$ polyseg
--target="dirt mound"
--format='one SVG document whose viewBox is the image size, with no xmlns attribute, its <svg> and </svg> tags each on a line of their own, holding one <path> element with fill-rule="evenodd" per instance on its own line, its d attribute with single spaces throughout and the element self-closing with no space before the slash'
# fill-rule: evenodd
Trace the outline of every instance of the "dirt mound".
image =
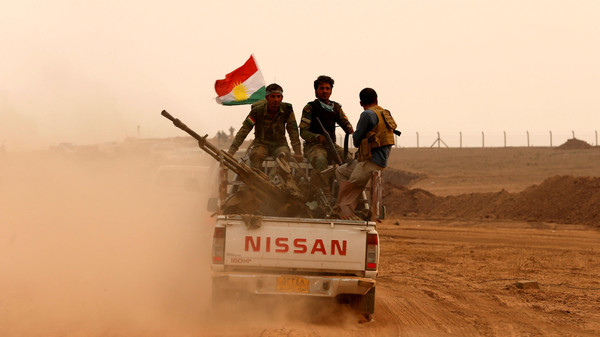
<svg viewBox="0 0 600 337">
<path fill-rule="evenodd" d="M 400 188 L 408 185 L 412 182 L 422 179 L 426 178 L 426 175 L 418 173 L 404 171 L 398 169 L 388 168 L 383 171 L 383 180 L 388 184 L 396 188 Z"/>
<path fill-rule="evenodd" d="M 584 141 L 574 138 L 570 138 L 572 139 L 569 139 L 564 143 L 557 148 L 560 149 L 568 149 L 566 150 L 573 149 L 588 149 L 593 148 L 593 146 Z"/>
<path fill-rule="evenodd" d="M 532 221 L 600 225 L 600 177 L 593 177 L 556 176 L 545 180 L 542 184 L 532 186 L 519 193 L 511 193 L 504 191 L 493 193 L 472 193 L 455 196 L 439 197 L 420 189 L 397 188 L 387 183 L 384 193 L 387 208 L 390 213 L 402 216 L 428 217 L 432 218 L 491 219 L 514 219 Z"/>
</svg>

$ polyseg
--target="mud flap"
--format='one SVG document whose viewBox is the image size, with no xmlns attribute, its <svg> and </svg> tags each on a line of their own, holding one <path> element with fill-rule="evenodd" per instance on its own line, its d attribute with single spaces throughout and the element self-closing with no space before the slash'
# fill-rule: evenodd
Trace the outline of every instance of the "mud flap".
<svg viewBox="0 0 600 337">
<path fill-rule="evenodd" d="M 367 322 L 372 320 L 373 312 L 374 314 L 375 300 L 375 291 L 376 287 L 372 287 L 365 295 L 352 295 L 350 299 L 351 303 L 350 304 L 352 309 L 363 316 Z"/>
</svg>

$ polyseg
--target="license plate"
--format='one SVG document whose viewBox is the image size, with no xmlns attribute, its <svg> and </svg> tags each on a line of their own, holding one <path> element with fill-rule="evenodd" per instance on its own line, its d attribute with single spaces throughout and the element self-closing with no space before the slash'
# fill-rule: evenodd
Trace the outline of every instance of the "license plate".
<svg viewBox="0 0 600 337">
<path fill-rule="evenodd" d="M 288 276 L 281 276 L 277 278 L 277 290 L 281 292 L 307 293 L 309 292 L 309 284 L 308 279 L 300 277 Z"/>
</svg>

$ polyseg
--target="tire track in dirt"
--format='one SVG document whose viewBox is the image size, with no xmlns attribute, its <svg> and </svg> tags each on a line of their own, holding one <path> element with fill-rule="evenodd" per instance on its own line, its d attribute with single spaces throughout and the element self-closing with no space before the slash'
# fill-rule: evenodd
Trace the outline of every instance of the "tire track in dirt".
<svg viewBox="0 0 600 337">
<path fill-rule="evenodd" d="M 321 336 L 311 329 L 295 328 L 277 328 L 273 329 L 265 329 L 260 333 L 260 337 L 317 337 Z"/>
<path fill-rule="evenodd" d="M 600 264 L 600 233 L 585 227 L 553 225 L 549 228 L 528 229 L 529 224 L 499 223 L 467 224 L 412 221 L 396 226 L 389 222 L 378 227 L 382 244 L 381 275 L 378 280 L 378 303 L 375 318 L 380 324 L 382 319 L 397 327 L 400 336 L 597 336 L 600 329 L 600 310 L 594 307 L 600 299 L 598 284 Z M 515 280 L 528 278 L 539 281 L 540 289 L 522 290 L 514 286 Z M 574 286 L 562 287 L 560 281 Z"/>
<path fill-rule="evenodd" d="M 388 329 L 380 329 L 380 336 L 479 336 L 477 330 L 472 328 L 462 317 L 454 314 L 445 307 L 438 304 L 439 298 L 410 286 L 398 286 L 400 282 L 389 283 L 384 281 L 378 285 L 381 296 L 378 298 L 379 304 L 377 314 L 377 321 Z"/>
</svg>

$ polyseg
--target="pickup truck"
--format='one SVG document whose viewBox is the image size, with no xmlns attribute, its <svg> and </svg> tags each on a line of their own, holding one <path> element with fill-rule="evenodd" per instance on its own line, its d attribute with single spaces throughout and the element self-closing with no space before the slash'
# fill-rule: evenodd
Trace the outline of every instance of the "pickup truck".
<svg viewBox="0 0 600 337">
<path fill-rule="evenodd" d="M 376 218 L 381 216 L 379 211 L 366 220 L 344 220 L 328 218 L 309 218 L 224 214 L 216 215 L 212 246 L 213 302 L 218 303 L 236 293 L 259 295 L 304 296 L 336 299 L 343 303 L 349 303 L 352 308 L 370 321 L 374 312 L 375 292 L 379 258 L 379 238 L 376 229 Z M 381 172 L 377 171 L 374 175 L 368 188 L 370 199 L 364 191 L 362 200 L 364 207 L 379 210 L 383 207 L 371 207 L 380 203 Z M 229 191 L 234 189 L 229 185 Z"/>
<path fill-rule="evenodd" d="M 312 190 L 299 188 L 295 177 L 306 186 L 310 181 L 310 166 L 306 163 L 296 163 L 296 169 L 292 169 L 287 162 L 278 158 L 265 163 L 263 172 L 240 163 L 231 155 L 207 141 L 208 135 L 201 136 L 164 110 L 160 114 L 197 140 L 200 148 L 220 163 L 218 197 L 209 199 L 209 210 L 215 211 L 216 221 L 213 233 L 212 258 L 213 302 L 218 304 L 222 298 L 234 293 L 331 298 L 349 302 L 352 307 L 370 321 L 374 312 L 375 294 L 379 257 L 379 238 L 376 229 L 377 220 L 384 218 L 385 210 L 381 203 L 382 171 L 375 171 L 367 188 L 358 203 L 364 220 L 343 220 L 334 218 L 323 191 L 317 195 L 318 201 L 306 201 L 302 191 Z M 334 182 L 329 190 L 335 192 Z M 279 174 L 269 175 L 279 170 Z"/>
</svg>

